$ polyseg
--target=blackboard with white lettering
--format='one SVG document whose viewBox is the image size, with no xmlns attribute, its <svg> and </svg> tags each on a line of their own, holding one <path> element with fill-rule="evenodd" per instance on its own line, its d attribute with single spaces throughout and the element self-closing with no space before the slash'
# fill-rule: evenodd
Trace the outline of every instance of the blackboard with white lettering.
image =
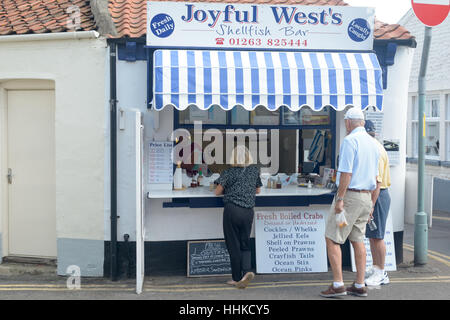
<svg viewBox="0 0 450 320">
<path fill-rule="evenodd" d="M 207 240 L 203 241 L 188 241 L 187 260 L 187 276 L 190 277 L 213 276 L 231 274 L 230 257 L 224 240 Z"/>
</svg>

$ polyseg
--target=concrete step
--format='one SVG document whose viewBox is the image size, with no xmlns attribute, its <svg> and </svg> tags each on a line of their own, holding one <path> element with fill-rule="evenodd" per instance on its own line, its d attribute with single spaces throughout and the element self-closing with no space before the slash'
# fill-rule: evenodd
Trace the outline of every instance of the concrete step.
<svg viewBox="0 0 450 320">
<path fill-rule="evenodd" d="M 53 276 L 57 274 L 57 268 L 56 263 L 52 260 L 45 260 L 47 259 L 39 260 L 25 260 L 21 261 L 16 259 L 18 261 L 10 261 L 4 258 L 2 264 L 0 264 L 0 276 L 9 276 L 32 275 L 44 275 Z"/>
</svg>

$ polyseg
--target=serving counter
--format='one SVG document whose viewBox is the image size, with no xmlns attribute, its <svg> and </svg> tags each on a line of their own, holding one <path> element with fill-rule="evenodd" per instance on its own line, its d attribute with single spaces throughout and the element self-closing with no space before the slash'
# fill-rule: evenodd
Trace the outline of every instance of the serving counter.
<svg viewBox="0 0 450 320">
<path fill-rule="evenodd" d="M 262 186 L 260 193 L 255 196 L 260 197 L 268 197 L 275 196 L 277 197 L 282 196 L 286 197 L 293 196 L 319 196 L 329 194 L 332 192 L 330 189 L 314 187 L 311 188 L 299 187 L 295 185 L 291 185 L 278 189 L 270 189 Z M 152 190 L 147 193 L 147 198 L 150 199 L 173 198 L 193 198 L 216 197 L 214 190 L 210 191 L 209 187 L 203 186 L 199 187 L 193 188 L 188 188 L 184 190 Z"/>
<path fill-rule="evenodd" d="M 270 189 L 262 186 L 260 193 L 256 195 L 256 200 L 255 207 L 278 207 L 282 206 L 287 207 L 306 207 L 315 204 L 331 204 L 334 195 L 330 189 L 315 187 L 309 188 L 299 187 L 295 185 L 289 185 L 279 189 Z M 212 208 L 223 207 L 223 197 L 217 195 L 206 186 L 204 187 L 188 188 L 184 190 L 152 190 L 147 193 L 147 199 L 166 199 L 169 201 L 163 203 L 163 208 L 177 208 L 181 207 L 196 208 Z"/>
</svg>

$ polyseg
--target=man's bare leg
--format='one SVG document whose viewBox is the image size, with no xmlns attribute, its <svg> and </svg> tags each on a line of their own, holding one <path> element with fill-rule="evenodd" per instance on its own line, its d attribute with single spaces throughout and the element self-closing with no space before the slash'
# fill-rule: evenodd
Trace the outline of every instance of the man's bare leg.
<svg viewBox="0 0 450 320">
<path fill-rule="evenodd" d="M 354 241 L 350 242 L 352 243 L 354 249 L 355 257 L 355 262 L 357 271 L 356 278 L 356 283 L 360 284 L 364 284 L 364 280 L 366 265 L 366 251 L 365 246 L 363 242 L 353 242 Z"/>
</svg>

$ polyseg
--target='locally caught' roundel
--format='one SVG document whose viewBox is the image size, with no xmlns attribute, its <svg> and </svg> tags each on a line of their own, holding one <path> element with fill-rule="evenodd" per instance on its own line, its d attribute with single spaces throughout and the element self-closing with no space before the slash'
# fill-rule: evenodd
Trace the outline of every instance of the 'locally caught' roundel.
<svg viewBox="0 0 450 320">
<path fill-rule="evenodd" d="M 348 28 L 348 32 L 349 36 L 353 41 L 360 42 L 367 40 L 370 37 L 371 33 L 371 29 L 369 24 L 365 19 L 359 18 L 352 21 L 351 21 Z"/>
</svg>

